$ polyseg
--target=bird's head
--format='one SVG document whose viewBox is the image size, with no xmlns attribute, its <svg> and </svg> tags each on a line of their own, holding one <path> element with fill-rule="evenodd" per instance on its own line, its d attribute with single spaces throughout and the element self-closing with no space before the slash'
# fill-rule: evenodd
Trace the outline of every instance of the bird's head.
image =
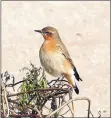
<svg viewBox="0 0 111 118">
<path fill-rule="evenodd" d="M 49 26 L 47 27 L 46 27 L 41 30 L 35 30 L 33 31 L 41 33 L 45 40 L 49 40 L 59 38 L 59 34 L 57 30 L 54 28 Z"/>
</svg>

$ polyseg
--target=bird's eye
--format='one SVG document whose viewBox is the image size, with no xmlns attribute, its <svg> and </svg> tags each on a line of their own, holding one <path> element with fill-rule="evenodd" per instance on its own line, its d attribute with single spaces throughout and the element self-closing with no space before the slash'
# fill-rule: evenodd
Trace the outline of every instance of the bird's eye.
<svg viewBox="0 0 111 118">
<path fill-rule="evenodd" d="M 44 32 L 47 34 L 51 34 L 51 32 Z"/>
</svg>

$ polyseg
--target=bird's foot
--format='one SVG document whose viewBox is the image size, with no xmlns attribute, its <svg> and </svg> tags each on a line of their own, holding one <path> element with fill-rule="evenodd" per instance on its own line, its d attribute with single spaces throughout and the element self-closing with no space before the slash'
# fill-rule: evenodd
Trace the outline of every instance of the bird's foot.
<svg viewBox="0 0 111 118">
<path fill-rule="evenodd" d="M 72 85 L 68 84 L 68 90 L 73 91 L 73 89 Z"/>
</svg>

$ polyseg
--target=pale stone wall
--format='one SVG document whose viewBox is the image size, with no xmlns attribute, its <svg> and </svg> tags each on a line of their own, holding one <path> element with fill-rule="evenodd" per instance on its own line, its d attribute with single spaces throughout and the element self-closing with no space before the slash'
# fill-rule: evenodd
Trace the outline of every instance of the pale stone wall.
<svg viewBox="0 0 111 118">
<path fill-rule="evenodd" d="M 25 66 L 29 66 L 30 61 L 39 67 L 40 65 L 39 57 L 38 55 L 39 49 L 43 41 L 43 39 L 41 35 L 34 32 L 34 29 L 41 29 L 46 26 L 52 26 L 57 28 L 63 41 L 68 49 L 73 60 L 79 72 L 83 82 L 77 83 L 80 89 L 80 93 L 79 96 L 83 96 L 91 98 L 92 103 L 91 107 L 93 112 L 95 116 L 98 116 L 99 109 L 102 113 L 102 116 L 109 116 L 110 100 L 109 101 L 110 93 L 109 95 L 110 83 L 110 73 L 109 71 L 110 67 L 109 62 L 110 64 L 110 49 L 109 51 L 110 43 L 110 2 L 106 1 L 82 1 L 84 2 L 76 1 L 40 1 L 9 1 L 2 1 L 2 60 L 2 71 L 8 70 L 12 74 L 16 77 L 16 81 L 19 81 L 23 74 L 18 70 Z M 84 105 L 82 102 L 76 102 L 76 116 L 85 116 L 87 108 L 86 109 L 87 104 Z M 52 77 L 47 74 L 48 79 L 53 79 Z M 76 96 L 74 92 L 74 98 Z M 103 111 L 106 110 L 106 112 Z"/>
</svg>

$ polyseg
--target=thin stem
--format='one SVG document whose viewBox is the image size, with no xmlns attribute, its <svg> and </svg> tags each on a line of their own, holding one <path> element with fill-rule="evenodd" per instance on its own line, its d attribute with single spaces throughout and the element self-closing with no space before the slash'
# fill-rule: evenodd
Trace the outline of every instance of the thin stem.
<svg viewBox="0 0 111 118">
<path fill-rule="evenodd" d="M 46 118 L 50 117 L 57 112 L 68 104 L 73 101 L 82 100 L 87 100 L 89 105 L 88 106 L 88 118 L 89 118 L 90 110 L 90 100 L 88 98 L 84 97 L 82 98 L 74 98 L 70 100 L 60 107 L 56 110 L 54 111 L 50 114 L 46 116 Z"/>
</svg>

